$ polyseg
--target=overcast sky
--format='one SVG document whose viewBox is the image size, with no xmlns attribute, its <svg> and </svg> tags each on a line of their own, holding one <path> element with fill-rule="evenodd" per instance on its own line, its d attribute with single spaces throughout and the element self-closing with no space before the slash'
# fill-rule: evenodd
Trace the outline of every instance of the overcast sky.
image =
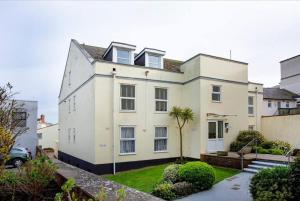
<svg viewBox="0 0 300 201">
<path fill-rule="evenodd" d="M 72 37 L 82 43 L 98 46 L 107 47 L 112 40 L 137 45 L 137 52 L 146 46 L 161 49 L 166 51 L 166 57 L 181 60 L 185 60 L 200 52 L 228 58 L 230 49 L 232 52 L 232 59 L 249 62 L 249 80 L 262 83 L 266 86 L 278 85 L 280 78 L 280 68 L 279 61 L 300 54 L 300 2 L 273 2 L 269 1 L 261 2 L 174 2 L 168 1 L 162 2 L 38 2 L 0 2 L 0 85 L 10 82 L 20 94 L 16 98 L 38 101 L 39 114 L 45 114 L 48 121 L 57 122 L 58 113 L 57 100 L 66 60 L 70 41 Z"/>
</svg>

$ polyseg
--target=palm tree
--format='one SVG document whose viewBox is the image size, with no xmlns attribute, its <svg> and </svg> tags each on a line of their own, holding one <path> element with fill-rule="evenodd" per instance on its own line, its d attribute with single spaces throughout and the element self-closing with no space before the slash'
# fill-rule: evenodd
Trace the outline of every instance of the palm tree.
<svg viewBox="0 0 300 201">
<path fill-rule="evenodd" d="M 190 121 L 194 120 L 194 114 L 192 110 L 193 109 L 187 108 L 182 108 L 175 106 L 174 106 L 169 114 L 172 117 L 177 120 L 178 128 L 179 128 L 180 140 L 180 160 L 182 164 L 183 162 L 183 157 L 182 140 L 182 130 L 185 124 L 189 122 Z"/>
</svg>

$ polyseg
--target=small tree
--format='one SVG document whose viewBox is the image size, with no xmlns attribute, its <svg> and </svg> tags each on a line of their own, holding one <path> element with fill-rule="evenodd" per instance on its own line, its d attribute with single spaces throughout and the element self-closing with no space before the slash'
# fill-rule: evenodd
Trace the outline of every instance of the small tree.
<svg viewBox="0 0 300 201">
<path fill-rule="evenodd" d="M 12 90 L 13 86 L 9 83 L 5 84 L 7 85 L 1 86 L 0 87 L 0 126 L 1 130 L 0 135 L 0 145 L 1 149 L 0 156 L 5 158 L 9 153 L 15 142 L 15 139 L 20 135 L 24 133 L 29 128 L 25 127 L 20 127 L 20 122 L 21 124 L 22 119 L 19 118 L 19 110 L 23 111 L 23 104 L 15 100 L 14 98 L 16 94 Z M 0 166 L 1 164 L 1 159 L 0 161 Z"/>
<path fill-rule="evenodd" d="M 180 160 L 182 164 L 183 162 L 183 156 L 182 139 L 182 130 L 185 125 L 186 124 L 190 121 L 194 120 L 194 114 L 192 110 L 193 109 L 187 108 L 182 108 L 175 106 L 174 106 L 169 114 L 172 117 L 176 119 L 178 125 L 180 137 Z"/>
</svg>

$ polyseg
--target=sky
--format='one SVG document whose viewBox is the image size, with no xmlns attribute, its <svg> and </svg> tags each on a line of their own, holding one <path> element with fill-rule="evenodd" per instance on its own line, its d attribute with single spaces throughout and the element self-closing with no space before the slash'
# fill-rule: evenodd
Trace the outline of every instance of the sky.
<svg viewBox="0 0 300 201">
<path fill-rule="evenodd" d="M 235 1 L 215 1 L 209 2 L 197 1 L 143 1 L 90 1 L 43 2 L 30 1 L 24 2 L 0 1 L 0 85 L 10 82 L 14 87 L 14 91 L 18 93 L 16 98 L 21 99 L 38 101 L 38 114 L 45 114 L 48 122 L 54 123 L 58 121 L 58 97 L 68 52 L 69 45 L 72 38 L 81 43 L 97 46 L 108 47 L 111 41 L 123 42 L 136 45 L 138 52 L 145 47 L 149 47 L 166 50 L 166 57 L 185 61 L 198 53 L 204 53 L 229 58 L 231 49 L 233 59 L 249 63 L 248 69 L 249 81 L 263 83 L 265 87 L 277 85 L 280 80 L 280 66 L 279 61 L 300 54 L 300 2 L 258 1 L 239 2 Z"/>
</svg>

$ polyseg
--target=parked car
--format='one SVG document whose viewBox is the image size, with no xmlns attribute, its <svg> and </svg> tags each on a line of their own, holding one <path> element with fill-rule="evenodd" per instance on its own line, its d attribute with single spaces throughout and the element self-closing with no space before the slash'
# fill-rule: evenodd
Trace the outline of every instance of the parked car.
<svg viewBox="0 0 300 201">
<path fill-rule="evenodd" d="M 30 153 L 28 152 L 26 148 L 19 147 L 15 147 L 11 149 L 9 156 L 10 159 L 5 163 L 8 165 L 13 165 L 15 167 L 19 167 L 25 163 L 27 161 L 31 159 Z"/>
</svg>

